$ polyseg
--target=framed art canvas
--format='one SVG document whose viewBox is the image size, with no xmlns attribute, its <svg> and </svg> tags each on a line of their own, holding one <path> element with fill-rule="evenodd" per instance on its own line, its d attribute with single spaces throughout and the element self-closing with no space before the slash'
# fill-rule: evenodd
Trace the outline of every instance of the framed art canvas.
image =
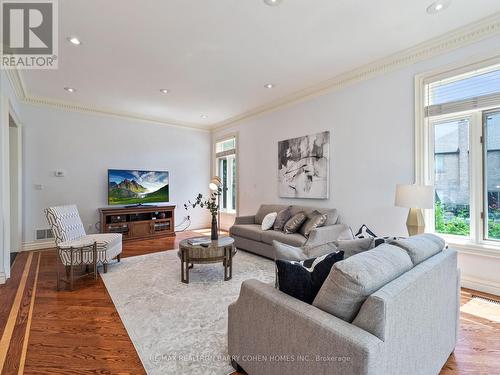
<svg viewBox="0 0 500 375">
<path fill-rule="evenodd" d="M 283 198 L 299 198 L 322 199 L 328 199 L 329 187 L 329 154 L 330 132 L 327 131 L 319 133 L 286 140 L 278 142 L 278 184 L 279 196 Z"/>
</svg>

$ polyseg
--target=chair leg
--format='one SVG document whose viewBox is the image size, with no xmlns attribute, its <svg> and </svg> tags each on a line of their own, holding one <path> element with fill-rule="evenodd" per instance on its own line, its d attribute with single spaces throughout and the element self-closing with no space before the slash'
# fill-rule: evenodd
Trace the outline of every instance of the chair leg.
<svg viewBox="0 0 500 375">
<path fill-rule="evenodd" d="M 121 254 L 118 254 L 117 257 L 116 256 L 118 262 L 122 261 L 121 260 Z"/>
<path fill-rule="evenodd" d="M 103 263 L 103 267 L 104 273 L 107 273 L 107 270 L 108 266 L 107 268 L 108 264 L 107 263 Z"/>
</svg>

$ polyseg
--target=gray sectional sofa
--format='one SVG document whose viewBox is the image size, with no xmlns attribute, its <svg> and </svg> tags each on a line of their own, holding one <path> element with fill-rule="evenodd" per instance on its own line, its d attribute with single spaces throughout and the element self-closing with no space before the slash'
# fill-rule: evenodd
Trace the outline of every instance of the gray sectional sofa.
<svg viewBox="0 0 500 375">
<path fill-rule="evenodd" d="M 288 207 L 288 205 L 262 204 L 255 215 L 247 216 L 237 217 L 234 224 L 229 230 L 230 236 L 234 238 L 236 247 L 248 251 L 273 259 L 274 255 L 273 240 L 293 246 L 302 247 L 312 247 L 324 244 L 339 239 L 351 239 L 353 234 L 347 225 L 341 223 L 339 215 L 336 209 L 326 209 L 304 206 L 291 206 L 292 214 L 302 211 L 308 214 L 315 210 L 321 213 L 326 213 L 328 218 L 324 226 L 312 230 L 308 239 L 299 233 L 287 234 L 281 231 L 270 230 L 264 231 L 261 228 L 262 221 L 267 214 L 274 212 L 278 212 Z"/>
<path fill-rule="evenodd" d="M 254 280 L 243 281 L 238 301 L 229 306 L 228 339 L 228 349 L 235 367 L 241 366 L 250 375 L 295 375 L 312 374 L 429 375 L 438 373 L 454 349 L 457 339 L 459 312 L 459 275 L 456 251 L 449 249 L 431 249 L 430 241 L 436 241 L 428 235 L 403 240 L 399 243 L 387 244 L 352 256 L 335 264 L 312 305 L 307 304 L 283 293 L 271 285 Z M 340 313 L 338 317 L 323 310 L 324 305 L 341 312 L 351 307 L 345 301 L 364 291 L 368 291 L 364 299 L 355 306 L 355 315 Z M 325 293 L 332 288 L 336 289 L 329 301 Z M 334 277 L 332 272 L 343 272 L 342 277 Z M 376 286 L 373 280 L 384 281 Z"/>
</svg>

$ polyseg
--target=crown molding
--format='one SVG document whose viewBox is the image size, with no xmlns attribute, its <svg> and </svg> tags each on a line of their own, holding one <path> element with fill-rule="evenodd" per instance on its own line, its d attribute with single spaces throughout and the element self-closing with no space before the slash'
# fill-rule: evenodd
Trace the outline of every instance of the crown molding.
<svg viewBox="0 0 500 375">
<path fill-rule="evenodd" d="M 20 74 L 19 70 L 15 69 L 5 69 L 6 76 L 8 77 L 11 86 L 15 94 L 17 99 L 20 101 L 25 101 L 26 99 L 26 91 L 25 87 L 24 82 Z"/>
<path fill-rule="evenodd" d="M 41 97 L 33 97 L 29 96 L 24 99 L 24 103 L 41 106 L 51 106 L 63 110 L 76 112 L 110 116 L 124 118 L 130 120 L 135 120 L 169 126 L 173 127 L 193 130 L 205 132 L 210 132 L 210 127 L 187 123 L 161 118 L 157 118 L 129 112 L 101 108 L 89 105 L 84 105 Z"/>
<path fill-rule="evenodd" d="M 241 121 L 246 120 L 302 102 L 368 79 L 384 74 L 415 63 L 471 44 L 500 33 L 500 12 L 493 15 L 457 29 L 404 50 L 341 74 L 313 86 L 306 88 L 267 104 L 256 108 L 213 125 L 211 128 L 213 132 L 223 130 L 232 126 Z"/>
</svg>

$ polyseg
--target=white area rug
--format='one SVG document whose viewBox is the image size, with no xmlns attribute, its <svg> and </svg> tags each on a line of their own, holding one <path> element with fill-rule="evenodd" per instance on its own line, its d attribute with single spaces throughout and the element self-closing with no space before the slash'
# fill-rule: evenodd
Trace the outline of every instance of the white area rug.
<svg viewBox="0 0 500 375">
<path fill-rule="evenodd" d="M 107 274 L 100 274 L 148 374 L 153 375 L 186 374 L 224 375 L 233 372 L 227 353 L 227 306 L 237 299 L 242 281 L 253 278 L 266 282 L 272 282 L 274 278 L 274 262 L 239 250 L 233 260 L 233 278 L 229 281 L 223 281 L 223 267 L 221 263 L 206 265 L 196 265 L 190 272 L 190 283 L 186 285 L 180 282 L 180 262 L 176 250 L 122 259 L 121 263 L 116 263 L 109 267 Z"/>
</svg>

